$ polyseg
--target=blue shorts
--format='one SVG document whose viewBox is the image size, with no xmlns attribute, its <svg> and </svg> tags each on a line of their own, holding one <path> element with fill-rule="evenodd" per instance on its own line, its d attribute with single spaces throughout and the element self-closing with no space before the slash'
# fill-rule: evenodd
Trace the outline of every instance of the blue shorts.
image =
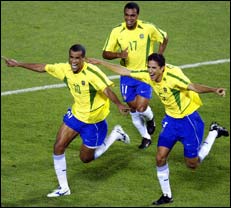
<svg viewBox="0 0 231 208">
<path fill-rule="evenodd" d="M 195 112 L 190 115 L 186 116 L 183 118 L 179 119 L 173 118 L 167 115 L 166 115 L 162 121 L 162 130 L 159 136 L 158 141 L 158 146 L 164 146 L 170 149 L 172 149 L 176 142 L 179 141 L 183 144 L 184 148 L 184 156 L 188 158 L 194 158 L 198 156 L 198 152 L 202 141 L 203 140 L 204 128 L 204 123 L 199 114 L 196 110 Z"/>
<path fill-rule="evenodd" d="M 125 76 L 121 76 L 120 79 L 120 90 L 124 101 L 127 102 L 133 101 L 137 95 L 139 95 L 148 99 L 151 99 L 152 97 L 152 87 L 144 82 L 138 80 L 131 77 Z"/>
<path fill-rule="evenodd" d="M 81 138 L 82 138 L 83 144 L 90 148 L 94 148 L 101 145 L 106 137 L 108 129 L 108 126 L 106 120 L 93 124 L 88 124 L 83 122 L 79 120 L 72 114 L 71 109 L 68 109 L 67 113 L 64 115 L 63 120 L 63 121 L 66 125 L 74 130 L 79 133 Z"/>
</svg>

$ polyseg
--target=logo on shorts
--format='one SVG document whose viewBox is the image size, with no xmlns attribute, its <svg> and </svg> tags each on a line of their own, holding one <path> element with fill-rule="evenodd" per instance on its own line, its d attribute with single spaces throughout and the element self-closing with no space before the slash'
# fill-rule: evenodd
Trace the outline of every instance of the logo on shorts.
<svg viewBox="0 0 231 208">
<path fill-rule="evenodd" d="M 162 125 L 163 128 L 165 128 L 168 123 L 169 122 L 164 122 Z"/>
</svg>

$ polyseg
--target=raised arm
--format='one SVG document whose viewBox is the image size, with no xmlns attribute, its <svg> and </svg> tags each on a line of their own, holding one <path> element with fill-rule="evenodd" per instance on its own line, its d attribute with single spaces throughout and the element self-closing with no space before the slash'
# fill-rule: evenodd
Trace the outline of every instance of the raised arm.
<svg viewBox="0 0 231 208">
<path fill-rule="evenodd" d="M 188 87 L 189 90 L 192 90 L 198 93 L 214 93 L 219 95 L 220 96 L 225 96 L 225 89 L 223 88 L 219 88 L 211 87 L 204 85 L 194 83 L 190 83 Z"/>
<path fill-rule="evenodd" d="M 46 72 L 45 69 L 46 64 L 31 63 L 27 63 L 19 62 L 13 59 L 4 58 L 5 61 L 8 67 L 20 67 L 30 70 L 37 72 Z"/>
<path fill-rule="evenodd" d="M 94 64 L 97 64 L 95 65 L 99 64 L 118 74 L 126 76 L 130 76 L 130 71 L 126 68 L 122 66 L 115 64 L 104 61 L 99 59 L 91 58 L 87 58 L 87 62 Z"/>
</svg>

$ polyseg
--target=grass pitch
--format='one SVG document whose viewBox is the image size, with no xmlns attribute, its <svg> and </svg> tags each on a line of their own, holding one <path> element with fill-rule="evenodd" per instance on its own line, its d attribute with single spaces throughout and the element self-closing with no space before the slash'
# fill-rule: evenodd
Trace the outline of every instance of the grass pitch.
<svg viewBox="0 0 231 208">
<path fill-rule="evenodd" d="M 68 178 L 72 194 L 67 197 L 48 199 L 45 194 L 57 187 L 57 182 L 53 167 L 52 151 L 56 133 L 61 123 L 63 114 L 72 103 L 72 98 L 66 88 L 59 88 L 1 97 L 1 206 L 24 207 L 63 207 L 147 207 L 151 206 L 152 201 L 158 199 L 161 193 L 156 175 L 155 160 L 157 136 L 161 128 L 161 120 L 164 114 L 164 110 L 155 94 L 150 104 L 156 116 L 157 129 L 152 138 L 154 143 L 147 150 L 141 151 L 137 148 L 141 139 L 129 116 L 121 116 L 115 106 L 111 103 L 111 113 L 108 118 L 109 132 L 117 123 L 121 124 L 131 138 L 131 145 L 126 145 L 117 141 L 100 159 L 88 164 L 82 164 L 79 158 L 80 137 L 72 142 L 66 152 Z M 123 21 L 123 7 L 127 1 L 116 1 L 112 2 L 102 1 L 57 1 L 53 2 L 31 1 L 12 2 L 8 1 L 1 1 L 1 53 L 5 56 L 28 62 L 51 63 L 67 61 L 69 47 L 75 43 L 80 43 L 86 46 L 87 56 L 101 58 L 102 48 L 106 39 L 112 27 Z M 169 42 L 165 55 L 168 63 L 177 65 L 230 58 L 230 2 L 219 2 L 153 2 L 137 1 L 140 6 L 140 19 L 152 22 L 169 33 Z M 198 169 L 194 172 L 186 168 L 183 159 L 183 149 L 180 143 L 176 145 L 172 151 L 168 161 L 170 169 L 170 181 L 174 199 L 174 203 L 165 206 L 168 207 L 230 207 L 230 138 L 219 138 L 214 145 L 209 155 Z M 227 94 L 224 99 L 213 94 L 205 94 L 201 95 L 204 105 L 198 110 L 206 124 L 205 137 L 211 121 L 215 120 L 230 129 L 230 63 L 187 69 L 183 70 L 193 82 L 214 86 L 221 86 L 227 88 Z M 1 65 L 1 92 L 12 90 L 59 83 L 59 81 L 47 74 L 40 74 L 17 68 L 7 68 L 2 60 Z M 113 80 L 116 84 L 114 89 L 120 97 L 118 80 Z M 111 75 L 106 69 L 102 68 L 106 74 Z"/>
</svg>

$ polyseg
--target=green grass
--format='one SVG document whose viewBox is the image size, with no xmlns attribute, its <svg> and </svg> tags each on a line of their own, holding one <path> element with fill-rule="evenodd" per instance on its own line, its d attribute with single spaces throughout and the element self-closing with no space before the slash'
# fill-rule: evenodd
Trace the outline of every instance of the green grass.
<svg viewBox="0 0 231 208">
<path fill-rule="evenodd" d="M 58 185 L 53 167 L 52 151 L 56 133 L 62 121 L 62 117 L 73 101 L 71 96 L 66 88 L 59 88 L 1 97 L 1 205 L 8 207 L 60 207 L 64 206 L 73 207 L 113 207 L 147 207 L 151 206 L 151 202 L 159 197 L 161 193 L 155 170 L 155 159 L 157 138 L 161 128 L 161 121 L 164 114 L 164 108 L 154 94 L 150 104 L 156 115 L 157 129 L 153 137 L 153 145 L 145 151 L 140 151 L 137 147 L 140 142 L 140 137 L 129 116 L 120 115 L 117 108 L 111 103 L 111 113 L 107 119 L 110 131 L 116 124 L 120 123 L 131 138 L 131 144 L 127 146 L 117 141 L 100 159 L 88 164 L 83 164 L 79 158 L 79 148 L 82 142 L 79 137 L 71 143 L 66 152 L 69 184 L 72 192 L 71 196 L 54 199 L 47 199 L 46 194 Z M 66 62 L 68 49 L 71 45 L 78 42 L 86 46 L 88 57 L 101 58 L 102 49 L 105 40 L 112 27 L 123 21 L 123 7 L 126 1 L 116 1 L 112 2 L 102 1 L 95 2 L 91 1 L 61 1 L 51 2 L 27 1 L 23 2 L 1 1 L 1 54 L 21 61 L 45 63 Z M 230 2 L 163 2 L 159 1 L 155 2 L 138 1 L 141 9 L 139 18 L 154 23 L 167 32 L 169 36 L 169 42 L 165 55 L 168 62 L 176 65 L 230 58 Z M 230 207 L 230 137 L 218 139 L 215 143 L 209 155 L 198 169 L 194 172 L 186 168 L 184 162 L 182 145 L 178 143 L 169 155 L 170 181 L 175 202 L 165 207 Z M 204 104 L 199 111 L 205 122 L 205 137 L 211 121 L 215 120 L 230 129 L 230 63 L 206 66 L 184 70 L 185 74 L 194 82 L 215 86 L 221 86 L 227 89 L 226 97 L 222 98 L 212 94 L 200 95 Z M 59 81 L 47 74 L 39 74 L 17 68 L 7 68 L 2 60 L 1 65 L 1 92 L 5 91 L 59 83 Z M 118 80 L 114 80 L 115 84 L 114 90 L 120 97 Z M 106 69 L 102 68 L 105 73 L 110 74 Z"/>
</svg>

